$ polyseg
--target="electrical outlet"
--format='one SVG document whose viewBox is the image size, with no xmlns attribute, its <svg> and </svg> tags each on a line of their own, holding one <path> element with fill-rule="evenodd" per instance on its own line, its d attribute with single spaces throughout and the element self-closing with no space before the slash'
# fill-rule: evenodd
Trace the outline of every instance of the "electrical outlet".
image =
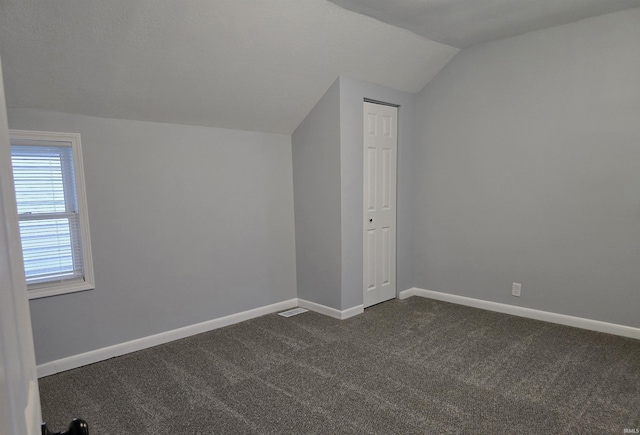
<svg viewBox="0 0 640 435">
<path fill-rule="evenodd" d="M 521 284 L 519 283 L 512 283 L 512 295 L 516 297 L 520 297 L 521 295 Z"/>
</svg>

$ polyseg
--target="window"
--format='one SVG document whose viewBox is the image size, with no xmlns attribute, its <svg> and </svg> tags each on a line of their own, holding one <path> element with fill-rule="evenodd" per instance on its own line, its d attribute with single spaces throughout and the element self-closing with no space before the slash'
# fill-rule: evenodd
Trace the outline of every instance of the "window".
<svg viewBox="0 0 640 435">
<path fill-rule="evenodd" d="M 94 288 L 93 273 L 80 138 L 79 134 L 24 131 L 10 130 L 11 142 L 11 156 L 25 272 L 30 299 L 90 289 Z"/>
</svg>

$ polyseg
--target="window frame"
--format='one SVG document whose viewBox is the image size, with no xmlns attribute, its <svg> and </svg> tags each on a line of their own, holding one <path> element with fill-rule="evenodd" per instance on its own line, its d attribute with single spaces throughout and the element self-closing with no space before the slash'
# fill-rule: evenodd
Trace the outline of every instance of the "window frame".
<svg viewBox="0 0 640 435">
<path fill-rule="evenodd" d="M 55 146 L 54 143 L 64 143 L 66 147 L 71 146 L 72 157 L 74 168 L 76 197 L 78 213 L 79 234 L 83 261 L 83 279 L 57 280 L 28 284 L 27 289 L 28 299 L 34 299 L 95 289 L 95 285 L 92 256 L 87 202 L 80 133 L 48 132 L 10 129 L 9 133 L 11 145 L 16 141 L 21 142 L 14 145 L 26 146 Z"/>
</svg>

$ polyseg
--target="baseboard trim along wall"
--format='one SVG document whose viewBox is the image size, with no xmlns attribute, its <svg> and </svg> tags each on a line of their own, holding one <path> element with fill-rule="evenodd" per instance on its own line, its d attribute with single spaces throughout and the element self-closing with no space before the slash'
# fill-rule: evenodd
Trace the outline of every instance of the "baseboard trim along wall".
<svg viewBox="0 0 640 435">
<path fill-rule="evenodd" d="M 300 307 L 308 309 L 327 316 L 342 320 L 344 320 L 364 312 L 364 305 L 359 305 L 342 311 L 323 305 L 302 299 L 298 299 L 298 304 Z"/>
<path fill-rule="evenodd" d="M 637 328 L 594 320 L 538 310 L 505 304 L 456 295 L 416 288 L 412 288 L 399 292 L 399 299 L 405 299 L 412 296 L 418 296 L 463 305 L 487 310 L 559 324 L 636 339 L 640 339 L 640 328 Z"/>
<path fill-rule="evenodd" d="M 102 348 L 38 365 L 37 372 L 40 378 L 126 354 L 220 328 L 265 315 L 297 307 L 301 307 L 340 320 L 348 319 L 364 312 L 363 304 L 342 311 L 324 305 L 298 298 L 294 298 L 285 301 L 253 309 L 161 333 Z M 527 308 L 417 288 L 412 288 L 399 292 L 398 299 L 405 299 L 412 296 L 418 296 L 477 308 L 580 328 L 617 335 L 636 339 L 640 339 L 640 329 L 627 326 Z"/>
<path fill-rule="evenodd" d="M 98 349 L 84 353 L 37 365 L 37 374 L 39 378 L 51 375 L 144 349 L 220 328 L 269 314 L 293 308 L 298 306 L 315 312 L 342 320 L 354 316 L 363 312 L 363 305 L 358 306 L 342 311 L 337 310 L 326 306 L 301 299 L 294 298 L 285 301 L 237 313 L 211 320 L 118 344 Z"/>
</svg>

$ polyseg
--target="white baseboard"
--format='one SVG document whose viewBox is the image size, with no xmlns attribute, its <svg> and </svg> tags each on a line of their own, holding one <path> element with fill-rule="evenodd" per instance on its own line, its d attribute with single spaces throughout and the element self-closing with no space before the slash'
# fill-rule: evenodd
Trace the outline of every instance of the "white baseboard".
<svg viewBox="0 0 640 435">
<path fill-rule="evenodd" d="M 342 311 L 323 305 L 313 302 L 302 299 L 298 299 L 298 306 L 331 317 L 342 320 L 344 320 L 364 312 L 364 308 L 362 304 Z"/>
<path fill-rule="evenodd" d="M 415 295 L 415 292 L 416 288 L 411 288 L 399 292 L 398 297 L 398 299 L 403 300 Z"/>
<path fill-rule="evenodd" d="M 360 314 L 364 313 L 364 305 L 358 305 L 345 310 L 341 311 L 341 318 L 339 319 L 344 320 L 353 317 Z"/>
<path fill-rule="evenodd" d="M 196 324 L 137 339 L 49 362 L 37 366 L 37 373 L 39 378 L 97 362 L 173 341 L 227 326 L 258 317 L 298 306 L 297 298 L 288 300 L 226 316 Z"/>
<path fill-rule="evenodd" d="M 411 296 L 418 296 L 463 305 L 538 320 L 606 333 L 637 339 L 640 339 L 640 328 L 637 328 L 594 320 L 516 306 L 445 293 L 432 291 L 418 288 L 413 288 L 400 292 L 399 299 L 405 299 Z"/>
<path fill-rule="evenodd" d="M 361 305 L 342 311 L 301 299 L 294 298 L 288 300 L 211 320 L 196 324 L 125 342 L 41 364 L 37 366 L 37 374 L 39 378 L 47 376 L 144 349 L 220 328 L 265 315 L 293 308 L 298 306 L 318 313 L 342 320 L 361 314 L 364 310 Z"/>
</svg>

